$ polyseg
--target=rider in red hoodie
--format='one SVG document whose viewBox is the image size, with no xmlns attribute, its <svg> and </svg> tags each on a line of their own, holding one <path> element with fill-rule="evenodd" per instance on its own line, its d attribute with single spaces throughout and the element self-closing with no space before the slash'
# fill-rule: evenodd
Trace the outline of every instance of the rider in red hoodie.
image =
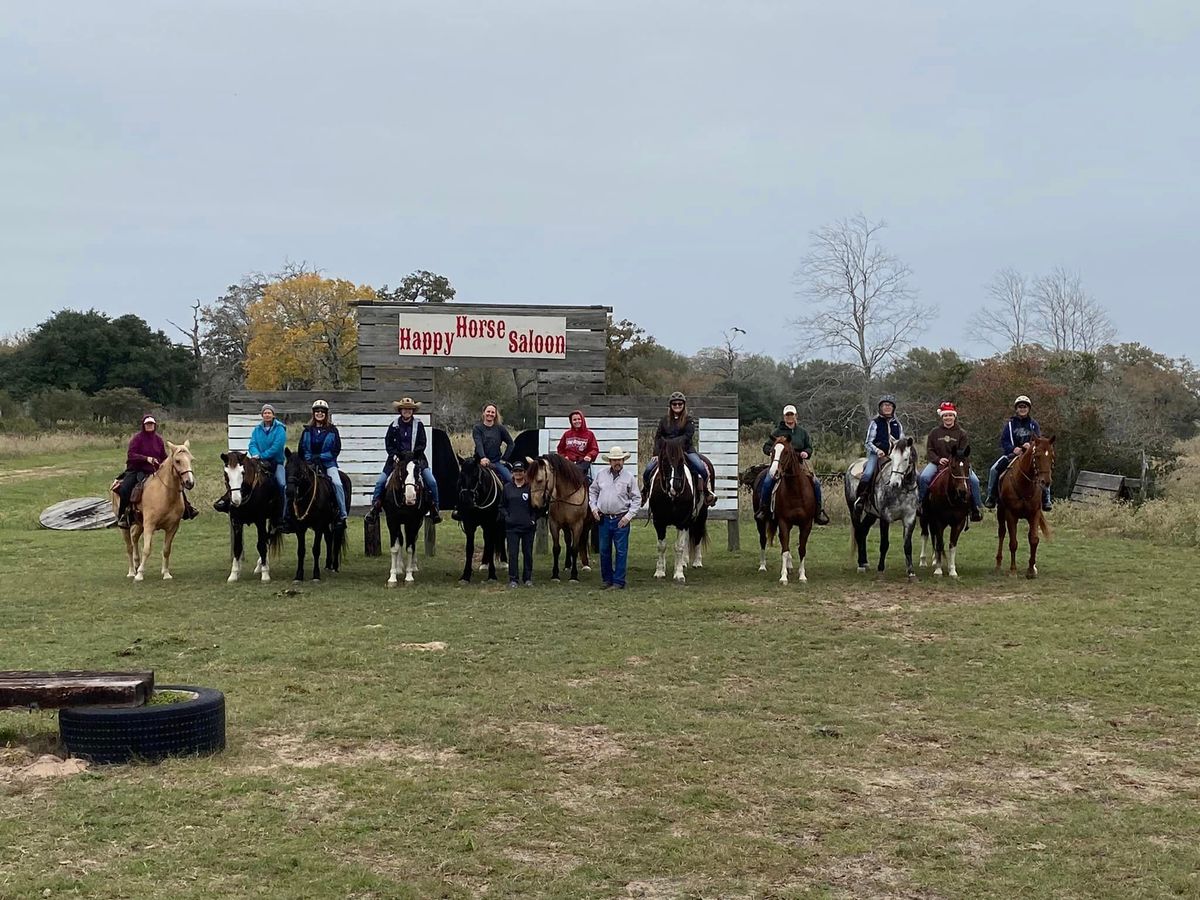
<svg viewBox="0 0 1200 900">
<path fill-rule="evenodd" d="M 587 478 L 590 484 L 590 466 L 599 454 L 598 442 L 594 434 L 587 426 L 586 420 L 581 410 L 574 410 L 569 416 L 571 427 L 564 432 L 557 445 L 557 453 L 575 463 Z"/>
</svg>

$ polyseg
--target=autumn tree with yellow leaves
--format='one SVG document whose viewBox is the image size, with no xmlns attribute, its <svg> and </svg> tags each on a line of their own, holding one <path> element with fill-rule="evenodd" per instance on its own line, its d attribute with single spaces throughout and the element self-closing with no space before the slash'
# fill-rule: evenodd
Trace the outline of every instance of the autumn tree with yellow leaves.
<svg viewBox="0 0 1200 900">
<path fill-rule="evenodd" d="M 250 337 L 246 357 L 247 388 L 254 390 L 302 389 L 352 389 L 358 387 L 356 302 L 375 300 L 375 292 L 371 287 L 340 279 L 324 278 L 314 273 L 305 273 L 266 285 L 260 298 L 248 308 Z"/>
</svg>

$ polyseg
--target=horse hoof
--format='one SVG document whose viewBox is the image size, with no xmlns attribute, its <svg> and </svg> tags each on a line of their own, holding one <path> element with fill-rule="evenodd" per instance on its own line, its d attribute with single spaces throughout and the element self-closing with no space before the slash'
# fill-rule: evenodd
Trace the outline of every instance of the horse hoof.
<svg viewBox="0 0 1200 900">
<path fill-rule="evenodd" d="M 798 582 L 801 583 L 807 583 L 808 580 L 806 576 L 802 576 L 798 578 Z"/>
<path fill-rule="evenodd" d="M 1036 579 L 1037 575 L 1036 571 L 1031 571 L 1026 573 L 1026 578 L 1031 580 Z"/>
<path fill-rule="evenodd" d="M 271 579 L 270 575 L 264 572 L 261 579 L 263 583 L 270 583 Z"/>
<path fill-rule="evenodd" d="M 590 572 L 591 570 L 591 566 L 586 564 L 581 567 L 582 571 L 586 572 Z"/>
<path fill-rule="evenodd" d="M 952 571 L 949 573 L 949 577 L 957 580 L 959 576 L 957 572 L 956 571 Z"/>
<path fill-rule="evenodd" d="M 665 578 L 665 573 L 662 573 L 656 572 L 654 576 L 657 579 L 661 579 Z"/>
<path fill-rule="evenodd" d="M 859 566 L 857 569 L 857 573 L 860 574 L 864 574 L 867 572 L 867 568 L 864 566 Z"/>
<path fill-rule="evenodd" d="M 385 582 L 386 587 L 393 589 L 397 587 L 398 583 L 395 579 Z"/>
<path fill-rule="evenodd" d="M 140 573 L 134 575 L 133 580 L 136 582 L 141 582 L 144 580 L 144 576 Z"/>
<path fill-rule="evenodd" d="M 768 571 L 767 570 L 767 566 L 766 568 L 765 564 L 760 564 L 757 571 L 762 572 Z"/>
<path fill-rule="evenodd" d="M 461 585 L 466 585 L 470 584 L 470 580 L 463 578 L 465 579 L 460 579 L 458 583 Z"/>
<path fill-rule="evenodd" d="M 788 578 L 786 576 L 779 578 L 779 583 L 783 585 L 785 585 L 789 583 Z"/>
<path fill-rule="evenodd" d="M 915 573 L 909 573 L 907 578 L 910 583 L 914 583 L 918 580 Z"/>
<path fill-rule="evenodd" d="M 405 576 L 405 583 L 415 583 L 415 578 L 411 573 Z"/>
<path fill-rule="evenodd" d="M 560 578 L 557 576 L 552 576 L 551 581 L 554 583 L 560 583 Z"/>
<path fill-rule="evenodd" d="M 227 578 L 227 582 L 229 583 L 238 582 L 238 576 L 232 574 Z"/>
<path fill-rule="evenodd" d="M 697 569 L 703 567 L 703 565 L 702 561 L 697 561 L 699 562 L 691 563 L 692 567 Z"/>
<path fill-rule="evenodd" d="M 934 576 L 939 578 L 943 576 L 943 572 L 939 569 L 935 569 L 933 573 Z"/>
<path fill-rule="evenodd" d="M 173 576 L 168 572 L 162 575 L 163 580 L 173 580 Z"/>
</svg>

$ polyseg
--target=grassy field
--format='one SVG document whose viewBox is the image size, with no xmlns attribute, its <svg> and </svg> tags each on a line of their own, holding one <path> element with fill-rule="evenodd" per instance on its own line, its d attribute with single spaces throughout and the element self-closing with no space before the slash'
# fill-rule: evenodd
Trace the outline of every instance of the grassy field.
<svg viewBox="0 0 1200 900">
<path fill-rule="evenodd" d="M 686 587 L 653 584 L 653 532 L 636 528 L 630 591 L 601 594 L 594 571 L 578 586 L 546 584 L 547 562 L 539 558 L 533 590 L 456 584 L 462 538 L 447 527 L 413 587 L 387 592 L 385 559 L 363 559 L 359 530 L 343 573 L 318 586 L 290 584 L 295 542 L 290 537 L 274 583 L 227 583 L 227 520 L 209 511 L 184 527 L 173 559 L 174 582 L 160 582 L 156 555 L 143 585 L 128 584 L 118 533 L 49 533 L 36 528 L 38 510 L 64 497 L 103 494 L 120 452 L 102 443 L 79 448 L 15 446 L 0 461 L 0 535 L 5 573 L 0 668 L 153 668 L 160 682 L 212 685 L 228 695 L 229 748 L 219 756 L 34 777 L 33 760 L 57 749 L 56 718 L 51 713 L 0 712 L 0 897 L 275 898 L 538 896 L 567 897 L 1147 897 L 1200 895 L 1200 752 L 1197 699 L 1197 550 L 1085 533 L 1067 524 L 1042 549 L 1039 580 L 992 578 L 993 519 L 964 535 L 958 583 L 904 580 L 899 546 L 882 581 L 854 574 L 844 524 L 815 533 L 806 584 L 783 587 L 759 572 L 752 525 L 745 523 L 741 554 L 726 552 L 723 527 Z M 217 494 L 219 448 L 208 435 L 196 446 L 201 500 Z"/>
</svg>

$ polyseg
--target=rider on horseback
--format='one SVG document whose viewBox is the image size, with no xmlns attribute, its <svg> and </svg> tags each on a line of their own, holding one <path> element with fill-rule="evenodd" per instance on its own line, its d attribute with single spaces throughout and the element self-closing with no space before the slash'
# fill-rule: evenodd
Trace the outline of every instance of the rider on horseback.
<svg viewBox="0 0 1200 900">
<path fill-rule="evenodd" d="M 697 477 L 700 488 L 704 491 L 708 506 L 712 506 L 717 500 L 708 483 L 708 469 L 700 454 L 693 449 L 695 423 L 687 413 L 686 397 L 680 390 L 670 394 L 668 412 L 660 421 L 654 436 L 654 455 L 646 467 L 643 474 L 642 505 L 648 501 L 650 494 L 650 484 L 653 473 L 657 466 L 660 449 L 665 442 L 679 443 L 685 454 L 689 467 Z"/>
<path fill-rule="evenodd" d="M 405 397 L 393 404 L 393 408 L 399 415 L 389 426 L 385 436 L 385 446 L 388 457 L 382 472 L 378 477 L 373 490 L 372 507 L 378 512 L 382 507 L 382 496 L 388 479 L 400 454 L 411 453 L 419 456 L 420 474 L 431 497 L 432 505 L 429 515 L 432 524 L 441 523 L 438 485 L 429 466 L 426 455 L 427 437 L 424 423 L 414 417 L 421 404 L 410 397 Z"/>
<path fill-rule="evenodd" d="M 809 434 L 797 421 L 797 411 L 794 405 L 788 404 L 783 411 L 783 418 L 763 446 L 764 455 L 773 456 L 775 443 L 778 438 L 786 437 L 803 460 L 811 459 L 813 448 Z M 754 517 L 760 521 L 765 521 L 769 518 L 771 495 L 776 479 L 774 473 L 774 461 L 763 477 L 761 492 L 761 503 Z M 820 481 L 813 473 L 813 484 L 818 509 L 818 513 L 814 521 L 819 525 L 828 525 L 830 521 L 824 509 Z"/>
<path fill-rule="evenodd" d="M 311 422 L 304 426 L 298 445 L 298 451 L 302 460 L 312 464 L 327 475 L 331 481 L 338 508 L 339 518 L 336 526 L 344 526 L 347 516 L 346 498 L 336 461 L 341 449 L 340 433 L 330 420 L 329 404 L 324 400 L 313 401 Z"/>
<path fill-rule="evenodd" d="M 931 431 L 926 444 L 927 463 L 918 477 L 918 492 L 919 504 L 923 504 L 929 489 L 939 470 L 949 465 L 950 459 L 956 451 L 963 457 L 970 451 L 970 440 L 964 429 L 958 424 L 956 407 L 951 402 L 943 402 L 937 410 L 942 424 Z M 970 521 L 982 521 L 980 510 L 980 487 L 977 475 L 969 469 L 971 500 Z"/>
<path fill-rule="evenodd" d="M 880 461 L 887 456 L 892 444 L 904 438 L 902 424 L 895 418 L 896 406 L 896 397 L 891 394 L 884 394 L 877 404 L 878 415 L 870 421 L 865 441 L 866 461 L 862 475 L 857 486 L 855 500 L 855 509 L 860 512 L 870 492 L 872 483 Z"/>
<path fill-rule="evenodd" d="M 595 435 L 588 427 L 582 411 L 577 409 L 571 412 L 569 418 L 570 428 L 563 433 L 557 445 L 557 453 L 574 463 L 583 473 L 590 485 L 591 481 L 590 467 L 592 462 L 599 456 L 599 446 Z"/>
<path fill-rule="evenodd" d="M 126 468 L 114 483 L 114 489 L 119 495 L 118 527 L 127 529 L 133 526 L 133 513 L 130 508 L 132 495 L 136 486 L 154 473 L 166 459 L 168 454 L 163 438 L 157 433 L 157 421 L 151 413 L 142 417 L 139 431 L 132 436 L 128 446 Z M 183 491 L 184 519 L 194 518 L 197 514 L 186 495 Z"/>
<path fill-rule="evenodd" d="M 1000 476 L 1013 461 L 1030 448 L 1033 439 L 1041 436 L 1040 426 L 1036 420 L 1031 417 L 1032 402 L 1028 396 L 1020 395 L 1014 402 L 1014 414 L 1006 423 L 1002 429 L 999 441 L 1002 454 L 989 469 L 988 493 L 983 505 L 992 510 L 997 506 L 998 494 L 997 486 Z M 1047 485 L 1043 491 L 1042 506 L 1043 512 L 1052 510 L 1050 489 Z"/>
<path fill-rule="evenodd" d="M 279 495 L 279 512 L 274 530 L 284 532 L 289 528 L 286 498 L 285 450 L 287 440 L 286 425 L 275 417 L 275 410 L 272 404 L 264 403 L 260 411 L 262 421 L 253 428 L 247 447 L 247 456 L 258 461 L 272 476 L 278 487 Z M 227 494 L 213 503 L 215 510 L 228 513 L 230 509 L 229 498 Z"/>
</svg>

